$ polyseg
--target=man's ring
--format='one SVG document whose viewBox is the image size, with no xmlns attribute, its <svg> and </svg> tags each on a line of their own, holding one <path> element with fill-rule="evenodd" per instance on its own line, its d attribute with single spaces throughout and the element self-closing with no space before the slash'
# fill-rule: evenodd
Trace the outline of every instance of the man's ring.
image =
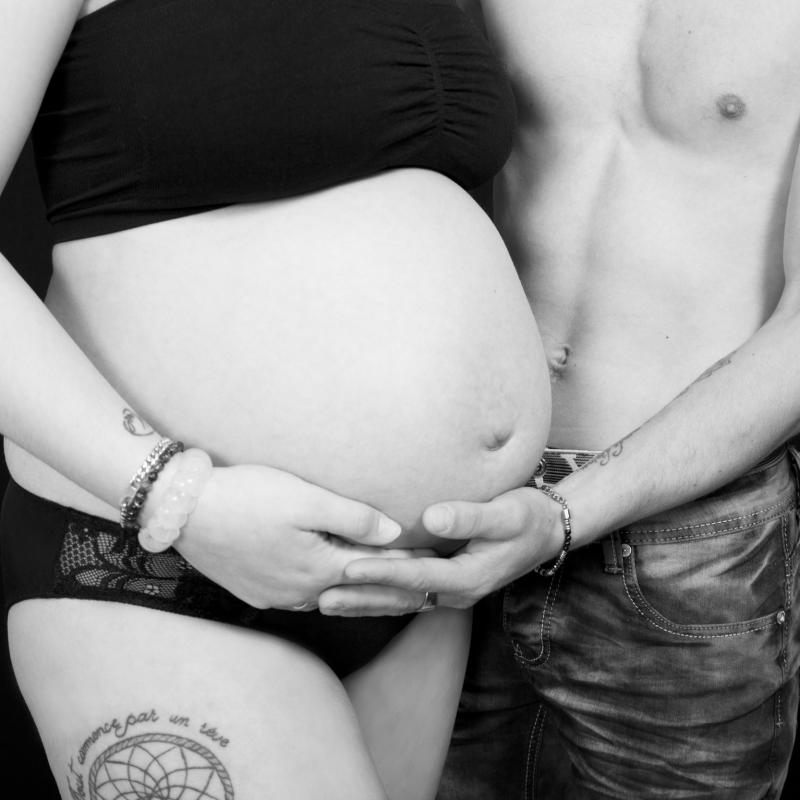
<svg viewBox="0 0 800 800">
<path fill-rule="evenodd" d="M 418 613 L 430 611 L 437 607 L 438 597 L 437 592 L 426 592 L 422 603 L 417 610 Z"/>
</svg>

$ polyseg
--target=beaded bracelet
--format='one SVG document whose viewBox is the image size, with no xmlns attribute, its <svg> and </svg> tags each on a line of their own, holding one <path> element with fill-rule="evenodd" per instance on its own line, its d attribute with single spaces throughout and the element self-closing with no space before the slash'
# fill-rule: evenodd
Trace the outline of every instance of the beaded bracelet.
<svg viewBox="0 0 800 800">
<path fill-rule="evenodd" d="M 205 451 L 195 448 L 184 451 L 180 457 L 176 471 L 164 496 L 146 527 L 140 529 L 138 535 L 139 545 L 150 553 L 162 552 L 172 546 L 193 511 L 204 488 L 211 475 L 213 467 L 211 459 Z"/>
<path fill-rule="evenodd" d="M 571 543 L 571 534 L 572 532 L 570 511 L 565 499 L 546 484 L 538 488 L 546 495 L 557 502 L 561 505 L 561 522 L 564 534 L 564 540 L 561 550 L 557 556 L 550 562 L 549 566 L 541 565 L 534 567 L 533 571 L 544 577 L 552 577 L 562 566 L 567 556 Z"/>
<path fill-rule="evenodd" d="M 123 529 L 134 534 L 140 527 L 138 519 L 147 495 L 160 472 L 173 456 L 184 449 L 183 443 L 166 438 L 162 438 L 156 445 L 131 479 L 130 484 L 133 493 L 124 497 L 120 504 L 120 524 Z"/>
</svg>

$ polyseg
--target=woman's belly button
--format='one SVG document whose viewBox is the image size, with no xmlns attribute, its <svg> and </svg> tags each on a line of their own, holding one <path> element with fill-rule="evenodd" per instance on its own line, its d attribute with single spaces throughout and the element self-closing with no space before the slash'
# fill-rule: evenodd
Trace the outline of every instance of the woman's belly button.
<svg viewBox="0 0 800 800">
<path fill-rule="evenodd" d="M 487 452 L 492 453 L 498 452 L 508 445 L 513 436 L 513 431 L 506 428 L 497 428 L 488 432 L 481 440 L 481 445 Z"/>
</svg>

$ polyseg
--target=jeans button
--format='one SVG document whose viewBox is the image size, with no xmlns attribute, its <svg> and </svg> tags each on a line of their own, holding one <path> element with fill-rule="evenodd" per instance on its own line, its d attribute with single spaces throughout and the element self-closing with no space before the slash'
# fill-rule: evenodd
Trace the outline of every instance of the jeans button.
<svg viewBox="0 0 800 800">
<path fill-rule="evenodd" d="M 784 610 L 780 610 L 776 615 L 777 624 L 782 625 L 785 623 L 786 619 L 786 614 Z"/>
<path fill-rule="evenodd" d="M 621 550 L 623 558 L 626 558 L 631 556 L 632 550 L 631 546 L 628 544 L 623 544 Z"/>
</svg>

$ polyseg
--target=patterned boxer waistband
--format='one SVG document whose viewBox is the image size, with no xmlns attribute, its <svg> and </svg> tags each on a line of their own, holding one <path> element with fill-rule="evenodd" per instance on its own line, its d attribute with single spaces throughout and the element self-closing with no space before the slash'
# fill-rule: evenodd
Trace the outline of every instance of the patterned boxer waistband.
<svg viewBox="0 0 800 800">
<path fill-rule="evenodd" d="M 613 447 L 610 452 L 604 451 L 565 449 L 546 448 L 543 454 L 539 465 L 526 485 L 533 487 L 540 487 L 544 484 L 554 485 L 569 475 L 578 470 L 603 453 L 607 459 L 614 455 Z M 771 453 L 747 472 L 752 472 L 761 468 L 783 454 L 787 448 L 783 445 Z"/>
<path fill-rule="evenodd" d="M 540 487 L 544 484 L 552 485 L 557 483 L 564 478 L 581 468 L 598 455 L 600 451 L 579 450 L 546 448 L 539 465 L 526 485 L 534 487 Z"/>
</svg>

